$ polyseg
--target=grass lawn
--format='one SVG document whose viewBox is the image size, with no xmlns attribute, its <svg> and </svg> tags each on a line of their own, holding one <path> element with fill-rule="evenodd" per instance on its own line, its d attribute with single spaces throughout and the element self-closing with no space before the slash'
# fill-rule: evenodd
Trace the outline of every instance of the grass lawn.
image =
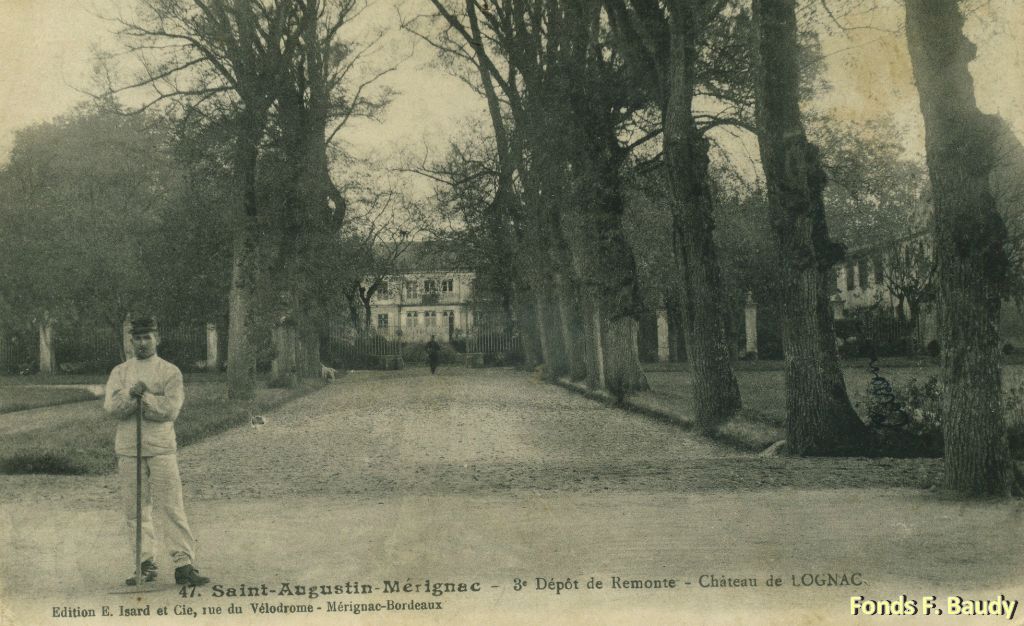
<svg viewBox="0 0 1024 626">
<path fill-rule="evenodd" d="M 6 375 L 0 376 L 0 390 L 10 387 L 46 385 L 76 385 L 80 384 L 99 385 L 105 385 L 109 376 L 109 373 L 75 374 L 55 374 L 51 375 L 37 374 L 24 376 Z M 222 382 L 226 380 L 226 375 L 222 372 L 183 372 L 183 379 L 185 383 L 196 382 Z"/>
<path fill-rule="evenodd" d="M 786 415 L 784 377 L 781 361 L 740 363 L 735 370 L 744 408 L 740 416 L 725 426 L 721 433 L 724 438 L 744 448 L 759 450 L 783 438 L 783 427 Z M 655 395 L 669 401 L 676 410 L 687 415 L 693 415 L 692 381 L 689 372 L 675 364 L 675 369 L 669 370 L 664 366 L 646 373 Z M 902 359 L 898 360 L 880 360 L 880 374 L 896 385 L 901 385 L 913 378 L 921 382 L 939 374 L 937 362 L 927 360 L 919 361 Z M 872 376 L 865 359 L 844 363 L 844 373 L 847 390 L 856 409 L 864 418 L 865 404 L 868 399 L 868 389 Z M 1024 364 L 1004 364 L 1002 368 L 1004 390 L 1024 385 Z M 1024 416 L 1017 412 L 1009 417 L 1015 423 L 1024 421 Z"/>
<path fill-rule="evenodd" d="M 95 399 L 95 395 L 86 389 L 64 388 L 49 388 L 33 386 L 0 386 L 0 414 L 47 406 L 82 402 Z"/>
<path fill-rule="evenodd" d="M 115 421 L 105 414 L 100 401 L 72 405 L 54 406 L 16 414 L 9 414 L 4 422 L 0 422 L 0 473 L 6 474 L 27 473 L 59 474 L 101 474 L 113 471 L 115 464 L 113 449 Z M 251 412 L 263 412 L 321 387 L 322 382 L 312 381 L 294 389 L 259 389 L 254 405 L 250 407 L 228 400 L 225 385 L 204 383 L 186 383 L 186 402 L 175 425 L 178 445 L 183 447 L 247 422 Z M 11 423 L 15 418 L 33 421 L 30 425 Z"/>
</svg>

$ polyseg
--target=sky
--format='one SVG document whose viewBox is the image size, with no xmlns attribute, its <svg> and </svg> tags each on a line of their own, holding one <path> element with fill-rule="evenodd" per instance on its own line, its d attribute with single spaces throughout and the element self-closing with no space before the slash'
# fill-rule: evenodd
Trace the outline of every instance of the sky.
<svg viewBox="0 0 1024 626">
<path fill-rule="evenodd" d="M 81 91 L 89 88 L 94 48 L 112 49 L 116 44 L 111 24 L 97 15 L 113 15 L 131 8 L 132 0 L 0 0 L 0 164 L 8 157 L 17 128 L 55 118 L 86 98 Z M 902 5 L 896 0 L 878 0 L 882 9 L 845 19 L 839 9 L 841 28 L 831 22 L 821 41 L 827 60 L 826 78 L 833 88 L 813 101 L 814 107 L 857 122 L 890 115 L 904 133 L 908 154 L 919 158 L 923 153 L 923 129 L 902 28 Z M 433 51 L 403 33 L 393 32 L 385 42 L 386 59 L 406 59 L 384 81 L 399 93 L 380 122 L 361 122 L 344 131 L 345 148 L 357 156 L 372 158 L 388 164 L 442 152 L 464 128 L 488 124 L 483 103 L 468 88 L 436 67 Z M 975 0 L 968 24 L 968 34 L 978 46 L 978 58 L 972 66 L 978 100 L 983 110 L 1004 115 L 1019 132 L 1024 129 L 1024 3 L 1013 0 Z M 399 9 L 394 0 L 377 0 L 352 28 L 361 28 L 364 35 L 384 25 L 397 23 Z M 405 16 L 429 10 L 428 0 L 402 0 L 401 11 Z M 849 0 L 828 0 L 833 8 L 849 7 Z"/>
<path fill-rule="evenodd" d="M 923 157 L 924 131 L 903 25 L 904 11 L 902 2 L 895 0 L 876 0 L 880 8 L 865 14 L 838 18 L 842 29 L 830 20 L 824 20 L 830 31 L 822 36 L 822 47 L 828 61 L 827 79 L 832 89 L 817 99 L 816 105 L 842 118 L 859 121 L 890 115 L 904 133 L 908 154 Z M 1001 115 L 1014 126 L 1019 137 L 1024 136 L 1024 3 L 1017 0 L 970 0 L 962 4 L 969 10 L 965 33 L 977 47 L 977 57 L 970 67 L 973 78 L 978 105 L 985 112 Z M 827 0 L 832 7 L 842 7 L 844 2 L 837 0 Z"/>
<path fill-rule="evenodd" d="M 82 91 L 90 91 L 95 49 L 116 50 L 115 25 L 99 16 L 109 17 L 132 8 L 132 0 L 0 0 L 0 163 L 8 158 L 17 128 L 50 120 L 70 110 L 76 103 L 89 99 Z M 346 148 L 358 156 L 394 161 L 407 151 L 420 158 L 426 152 L 440 149 L 467 124 L 485 124 L 485 106 L 466 85 L 437 68 L 433 53 L 409 35 L 392 30 L 383 43 L 380 61 L 382 68 L 400 60 L 398 67 L 382 80 L 398 93 L 380 123 L 358 120 L 342 133 Z M 382 23 L 393 26 L 399 20 L 395 2 L 378 0 L 352 24 L 352 37 L 373 37 Z M 427 9 L 413 2 L 402 8 L 404 16 Z"/>
</svg>

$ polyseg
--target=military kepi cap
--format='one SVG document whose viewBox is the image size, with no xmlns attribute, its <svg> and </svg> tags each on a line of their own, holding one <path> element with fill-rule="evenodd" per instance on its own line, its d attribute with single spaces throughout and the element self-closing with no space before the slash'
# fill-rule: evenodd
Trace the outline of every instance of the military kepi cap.
<svg viewBox="0 0 1024 626">
<path fill-rule="evenodd" d="M 158 332 L 158 327 L 156 319 L 150 316 L 137 317 L 131 321 L 131 333 L 134 335 L 138 335 L 155 332 Z"/>
</svg>

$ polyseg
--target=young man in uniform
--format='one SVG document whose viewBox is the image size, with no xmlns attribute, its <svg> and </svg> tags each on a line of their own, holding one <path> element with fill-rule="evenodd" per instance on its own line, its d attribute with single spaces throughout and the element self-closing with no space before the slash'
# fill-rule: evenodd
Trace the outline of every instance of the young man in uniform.
<svg viewBox="0 0 1024 626">
<path fill-rule="evenodd" d="M 154 517 L 162 531 L 164 546 L 168 549 L 175 568 L 175 584 L 202 585 L 209 582 L 193 565 L 194 541 L 183 506 L 182 490 L 176 456 L 176 436 L 174 425 L 184 401 L 183 381 L 180 369 L 156 355 L 159 338 L 156 320 L 149 316 L 133 320 L 131 329 L 133 357 L 113 369 L 107 382 L 104 409 L 118 420 L 115 441 L 119 479 L 132 549 L 135 545 L 136 521 L 136 417 L 140 402 L 143 410 L 141 459 L 142 471 L 142 582 L 154 581 L 156 576 Z M 127 585 L 139 584 L 134 574 L 125 581 Z"/>
</svg>

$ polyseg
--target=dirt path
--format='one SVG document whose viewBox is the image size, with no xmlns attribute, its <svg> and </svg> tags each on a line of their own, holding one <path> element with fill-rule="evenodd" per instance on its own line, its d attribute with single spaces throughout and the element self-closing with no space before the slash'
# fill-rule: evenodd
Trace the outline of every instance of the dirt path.
<svg viewBox="0 0 1024 626">
<path fill-rule="evenodd" d="M 212 587 L 184 600 L 172 589 L 144 596 L 141 606 L 226 609 L 233 600 L 246 611 L 240 616 L 185 618 L 187 623 L 376 623 L 383 621 L 557 623 L 559 616 L 596 623 L 677 623 L 684 614 L 689 622 L 846 622 L 853 593 L 880 599 L 906 594 L 999 593 L 1024 601 L 1024 512 L 1019 504 L 962 504 L 947 502 L 920 488 L 934 482 L 940 469 L 934 461 L 761 459 L 710 444 L 676 427 L 603 406 L 513 371 L 447 369 L 436 378 L 416 370 L 385 374 L 356 373 L 269 415 L 266 427 L 239 429 L 182 450 L 180 461 L 202 569 L 226 587 L 251 586 L 371 584 L 374 593 L 307 597 L 214 598 Z M 0 616 L 0 624 L 60 623 L 52 609 L 131 605 L 126 597 L 109 595 L 130 568 L 111 477 L 4 477 L 0 477 Z M 479 582 L 482 590 L 436 596 L 420 592 L 387 592 L 388 581 L 422 580 Z M 443 609 L 376 613 L 330 612 L 326 602 L 388 602 L 442 602 Z M 250 601 L 315 606 L 313 615 L 254 614 Z M 675 580 L 675 589 L 641 590 L 611 588 L 614 579 Z M 578 580 L 582 589 L 557 592 L 538 588 L 538 579 Z M 705 585 L 722 579 L 755 579 L 759 586 L 723 588 Z M 777 589 L 764 586 L 769 574 L 784 581 Z M 844 575 L 862 586 L 834 586 Z M 591 576 L 605 588 L 585 589 Z M 173 615 L 153 623 L 178 623 Z M 516 591 L 517 577 L 528 584 Z"/>
</svg>

